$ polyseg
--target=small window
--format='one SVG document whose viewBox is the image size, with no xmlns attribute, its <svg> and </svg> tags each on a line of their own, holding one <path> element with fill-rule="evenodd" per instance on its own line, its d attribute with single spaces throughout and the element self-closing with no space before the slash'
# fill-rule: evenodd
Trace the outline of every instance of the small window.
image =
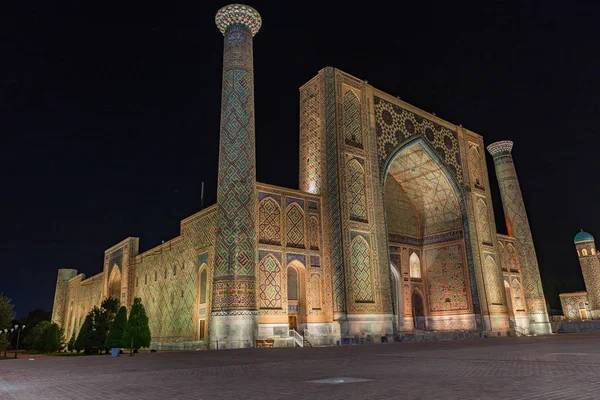
<svg viewBox="0 0 600 400">
<path fill-rule="evenodd" d="M 202 304 L 206 303 L 206 296 L 207 276 L 207 270 L 205 269 L 201 272 L 200 281 L 200 304 Z"/>
<path fill-rule="evenodd" d="M 147 284 L 147 274 L 145 275 L 144 284 Z"/>
<path fill-rule="evenodd" d="M 291 267 L 289 267 L 287 273 L 288 296 L 288 300 L 298 300 L 298 284 L 297 273 L 295 269 Z"/>
<path fill-rule="evenodd" d="M 164 273 L 164 277 L 166 280 L 167 276 L 167 271 L 165 268 Z"/>
<path fill-rule="evenodd" d="M 418 253 L 413 252 L 410 257 L 409 261 L 410 265 L 410 277 L 413 278 L 420 279 L 421 277 L 421 271 L 420 260 L 417 254 Z"/>
<path fill-rule="evenodd" d="M 173 275 L 175 276 L 177 272 L 177 266 L 175 263 L 173 266 Z"/>
<path fill-rule="evenodd" d="M 596 251 L 593 247 L 591 250 L 591 254 L 594 255 L 596 254 Z"/>
<path fill-rule="evenodd" d="M 184 296 L 184 292 L 185 291 L 181 290 L 181 295 L 182 299 Z"/>
<path fill-rule="evenodd" d="M 587 256 L 588 255 L 587 250 L 588 249 L 582 249 L 582 254 L 583 256 Z"/>
<path fill-rule="evenodd" d="M 136 277 L 136 287 L 139 287 L 139 278 Z"/>
<path fill-rule="evenodd" d="M 157 271 L 154 271 L 154 280 L 157 281 Z"/>
</svg>

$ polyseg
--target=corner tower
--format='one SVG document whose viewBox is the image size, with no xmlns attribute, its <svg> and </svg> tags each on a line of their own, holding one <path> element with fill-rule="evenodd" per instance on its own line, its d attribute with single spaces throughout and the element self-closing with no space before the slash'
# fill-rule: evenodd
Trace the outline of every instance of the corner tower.
<svg viewBox="0 0 600 400">
<path fill-rule="evenodd" d="M 588 301 L 593 319 L 600 319 L 600 261 L 596 249 L 594 237 L 590 234 L 582 230 L 575 236 L 574 241 L 578 256 L 586 288 Z"/>
<path fill-rule="evenodd" d="M 547 312 L 536 253 L 520 187 L 511 153 L 513 146 L 513 141 L 501 141 L 490 144 L 487 149 L 493 157 L 497 177 L 499 185 L 508 234 L 515 237 L 518 245 L 518 254 L 522 269 L 522 281 L 525 294 L 527 311 L 530 318 L 530 330 L 535 334 L 540 335 L 551 334 L 551 329 Z"/>
<path fill-rule="evenodd" d="M 258 31 L 262 22 L 259 12 L 248 6 L 233 4 L 221 8 L 217 13 L 215 21 L 224 38 L 221 117 L 217 199 L 217 221 L 215 266 L 213 274 L 213 297 L 210 332 L 211 348 L 222 348 L 253 347 L 258 328 L 258 316 L 256 304 L 256 280 L 255 275 L 256 253 L 256 206 L 255 131 L 253 65 L 253 37 Z"/>
</svg>

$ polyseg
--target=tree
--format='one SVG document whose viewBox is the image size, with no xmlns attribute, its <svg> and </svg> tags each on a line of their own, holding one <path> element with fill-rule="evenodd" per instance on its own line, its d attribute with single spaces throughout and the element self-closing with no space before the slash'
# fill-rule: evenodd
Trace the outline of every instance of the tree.
<svg viewBox="0 0 600 400">
<path fill-rule="evenodd" d="M 109 318 L 110 321 L 114 320 L 115 316 L 119 310 L 119 306 L 120 304 L 119 300 L 113 297 L 107 297 L 101 304 L 101 308 L 105 310 L 109 313 L 110 317 Z"/>
<path fill-rule="evenodd" d="M 10 328 L 10 327 L 15 316 L 14 307 L 15 306 L 11 303 L 11 299 L 1 293 L 0 294 L 0 329 Z"/>
<path fill-rule="evenodd" d="M 54 323 L 50 323 L 44 331 L 43 336 L 42 348 L 40 350 L 47 352 L 56 352 L 62 350 L 64 347 L 65 342 L 64 329 L 60 328 L 58 324 Z"/>
<path fill-rule="evenodd" d="M 55 323 L 48 321 L 42 321 L 33 328 L 30 335 L 30 338 L 32 342 L 32 349 L 45 352 L 55 352 L 61 350 L 64 346 L 65 339 L 64 336 L 64 330 Z"/>
<path fill-rule="evenodd" d="M 34 349 L 33 343 L 33 339 L 32 334 L 34 333 L 34 329 L 40 322 L 45 321 L 51 321 L 51 312 L 41 309 L 36 309 L 29 312 L 25 318 L 21 318 L 17 323 L 20 325 L 26 325 L 27 329 L 22 332 L 21 338 L 21 342 L 20 347 L 27 349 Z"/>
<path fill-rule="evenodd" d="M 114 319 L 107 337 L 105 347 L 108 349 L 121 347 L 121 342 L 127 321 L 127 310 L 125 306 L 122 306 L 119 310 Z"/>
<path fill-rule="evenodd" d="M 0 334 L 0 352 L 5 351 L 9 349 L 9 346 L 8 335 L 4 334 Z"/>
<path fill-rule="evenodd" d="M 31 329 L 28 338 L 29 341 L 28 348 L 34 350 L 43 350 L 45 337 L 45 332 L 52 323 L 49 321 L 42 321 Z"/>
<path fill-rule="evenodd" d="M 143 347 L 149 347 L 150 345 L 151 339 L 147 316 L 143 305 L 140 298 L 135 298 L 134 303 L 131 309 L 128 320 L 125 327 L 123 336 L 122 347 L 130 348 L 130 355 L 133 355 L 133 350 Z"/>
<path fill-rule="evenodd" d="M 93 320 L 92 315 L 90 312 L 86 317 L 82 326 L 79 332 L 76 341 L 75 339 L 74 347 L 77 352 L 84 350 L 84 351 L 89 352 L 91 342 L 90 337 L 93 332 Z"/>
<path fill-rule="evenodd" d="M 70 353 L 71 352 L 74 350 L 75 338 L 76 340 L 76 335 L 73 333 L 67 345 L 67 349 Z"/>
</svg>

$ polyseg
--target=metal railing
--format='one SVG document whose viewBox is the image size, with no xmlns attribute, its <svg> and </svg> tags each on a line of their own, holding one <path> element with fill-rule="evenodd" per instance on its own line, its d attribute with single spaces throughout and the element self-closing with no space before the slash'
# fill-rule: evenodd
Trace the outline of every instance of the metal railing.
<svg viewBox="0 0 600 400">
<path fill-rule="evenodd" d="M 289 329 L 289 334 L 288 336 L 293 338 L 296 345 L 300 347 L 304 347 L 303 336 L 299 334 L 296 330 L 292 329 Z"/>
</svg>

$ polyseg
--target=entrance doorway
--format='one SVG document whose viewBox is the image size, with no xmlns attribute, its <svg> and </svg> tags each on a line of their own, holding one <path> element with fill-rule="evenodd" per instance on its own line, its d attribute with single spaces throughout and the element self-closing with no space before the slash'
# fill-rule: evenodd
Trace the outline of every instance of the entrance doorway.
<svg viewBox="0 0 600 400">
<path fill-rule="evenodd" d="M 292 329 L 297 330 L 297 317 L 295 316 L 288 316 L 289 329 Z"/>
<path fill-rule="evenodd" d="M 205 339 L 205 331 L 206 323 L 204 319 L 199 321 L 199 340 L 201 340 L 201 341 Z"/>
<path fill-rule="evenodd" d="M 426 326 L 424 310 L 424 304 L 422 296 L 419 291 L 415 290 L 412 294 L 412 307 L 414 322 L 415 329 L 420 330 L 426 330 Z"/>
</svg>

